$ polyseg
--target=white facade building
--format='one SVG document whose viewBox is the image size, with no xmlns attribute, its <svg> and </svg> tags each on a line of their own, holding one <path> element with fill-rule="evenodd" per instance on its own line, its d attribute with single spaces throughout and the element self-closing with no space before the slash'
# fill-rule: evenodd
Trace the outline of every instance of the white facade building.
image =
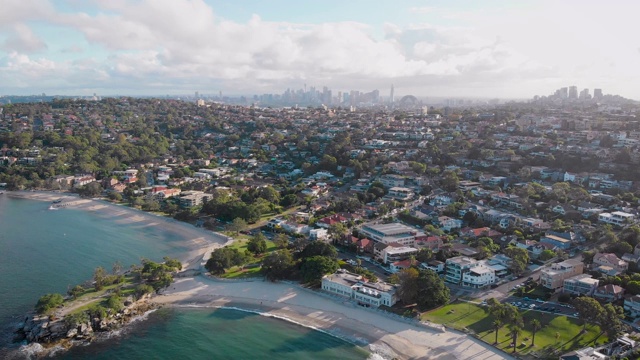
<svg viewBox="0 0 640 360">
<path fill-rule="evenodd" d="M 373 283 L 366 282 L 362 276 L 344 271 L 340 270 L 334 274 L 326 275 L 322 278 L 322 290 L 347 298 L 355 300 L 360 304 L 366 306 L 378 307 L 382 305 L 387 306 L 393 306 L 396 302 L 396 289 L 393 285 L 381 282 Z"/>
</svg>

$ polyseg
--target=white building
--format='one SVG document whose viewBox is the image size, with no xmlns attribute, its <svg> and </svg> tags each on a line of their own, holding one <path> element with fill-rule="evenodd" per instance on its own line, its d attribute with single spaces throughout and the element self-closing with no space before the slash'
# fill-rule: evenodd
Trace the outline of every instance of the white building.
<svg viewBox="0 0 640 360">
<path fill-rule="evenodd" d="M 387 244 L 394 242 L 398 243 L 404 246 L 414 246 L 417 239 L 418 240 L 426 240 L 427 236 L 424 232 L 400 223 L 391 223 L 387 224 L 365 224 L 358 230 L 362 236 L 370 239 L 376 242 L 381 242 Z"/>
<path fill-rule="evenodd" d="M 390 188 L 386 196 L 386 197 L 391 198 L 396 200 L 405 201 L 411 199 L 414 195 L 414 191 L 408 188 L 400 187 L 394 187 Z"/>
<path fill-rule="evenodd" d="M 369 283 L 360 275 L 347 272 L 343 270 L 340 270 L 334 274 L 326 275 L 322 278 L 322 290 L 347 298 L 357 301 L 361 305 L 376 307 L 383 305 L 388 306 L 393 306 L 396 302 L 396 290 L 395 286 L 383 282 Z"/>
<path fill-rule="evenodd" d="M 389 246 L 383 250 L 381 254 L 381 258 L 384 264 L 388 264 L 394 262 L 408 259 L 412 255 L 417 254 L 418 249 L 411 247 L 395 247 Z"/>
<path fill-rule="evenodd" d="M 462 286 L 473 288 L 482 288 L 491 284 L 495 283 L 496 279 L 495 273 L 494 269 L 484 264 L 480 263 L 477 266 L 469 268 L 468 271 L 463 272 L 462 281 Z"/>
<path fill-rule="evenodd" d="M 621 226 L 634 220 L 634 215 L 632 214 L 620 211 L 616 211 L 612 213 L 603 213 L 599 214 L 598 221 L 614 225 Z"/>
<path fill-rule="evenodd" d="M 387 174 L 382 176 L 377 180 L 380 182 L 384 185 L 385 188 L 399 187 L 403 187 L 405 183 L 405 178 L 401 176 L 393 174 Z"/>
<path fill-rule="evenodd" d="M 309 231 L 309 236 L 310 240 L 324 240 L 328 238 L 328 231 L 325 229 L 313 229 Z"/>
</svg>

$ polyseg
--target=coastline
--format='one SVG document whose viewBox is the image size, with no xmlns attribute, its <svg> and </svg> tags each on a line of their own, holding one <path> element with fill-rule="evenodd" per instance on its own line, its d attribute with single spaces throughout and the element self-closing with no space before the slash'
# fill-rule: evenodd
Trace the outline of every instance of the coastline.
<svg viewBox="0 0 640 360">
<path fill-rule="evenodd" d="M 83 199 L 74 194 L 36 191 L 5 192 L 13 197 L 49 202 L 60 199 L 59 207 L 101 212 L 101 216 L 114 217 L 117 223 L 139 223 L 145 226 L 158 226 L 163 230 L 180 234 L 189 250 L 187 254 L 178 257 L 183 263 L 183 273 L 177 276 L 175 282 L 160 295 L 153 296 L 149 301 L 161 306 L 186 308 L 191 307 L 232 308 L 277 318 L 320 331 L 362 347 L 382 358 L 419 359 L 514 359 L 507 354 L 473 337 L 454 331 L 444 331 L 409 320 L 400 319 L 371 309 L 364 309 L 349 301 L 304 288 L 297 284 L 287 283 L 272 283 L 257 279 L 241 281 L 218 280 L 205 275 L 193 277 L 187 274 L 200 272 L 209 253 L 217 247 L 223 246 L 230 240 L 226 236 L 171 219 L 99 200 Z"/>
<path fill-rule="evenodd" d="M 456 331 L 444 331 L 410 320 L 404 321 L 379 311 L 362 308 L 347 300 L 316 292 L 291 283 L 272 283 L 261 280 L 249 281 L 227 281 L 215 280 L 206 276 L 177 279 L 174 284 L 160 295 L 153 297 L 150 301 L 166 306 L 183 308 L 196 307 L 229 308 L 258 313 L 262 315 L 278 318 L 321 331 L 367 349 L 372 353 L 386 359 L 396 358 L 405 359 L 492 359 L 514 359 L 511 356 L 477 339 Z"/>
<path fill-rule="evenodd" d="M 117 224 L 139 224 L 158 227 L 164 231 L 176 234 L 184 239 L 184 245 L 189 249 L 187 253 L 177 258 L 183 263 L 183 270 L 200 270 L 203 260 L 216 248 L 229 244 L 233 239 L 222 234 L 218 233 L 167 217 L 157 215 L 125 206 L 111 203 L 104 200 L 99 200 L 82 198 L 73 193 L 45 191 L 6 191 L 4 195 L 10 197 L 47 202 L 56 209 L 62 210 L 68 208 L 98 213 L 102 216 L 115 218 Z M 57 199 L 62 201 L 56 204 L 50 204 Z"/>
</svg>

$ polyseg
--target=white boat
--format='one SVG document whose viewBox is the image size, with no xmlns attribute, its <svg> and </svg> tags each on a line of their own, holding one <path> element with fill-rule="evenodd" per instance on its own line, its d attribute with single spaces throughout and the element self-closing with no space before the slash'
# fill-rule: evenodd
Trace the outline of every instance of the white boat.
<svg viewBox="0 0 640 360">
<path fill-rule="evenodd" d="M 52 210 L 58 210 L 58 208 L 52 205 L 47 209 Z"/>
</svg>

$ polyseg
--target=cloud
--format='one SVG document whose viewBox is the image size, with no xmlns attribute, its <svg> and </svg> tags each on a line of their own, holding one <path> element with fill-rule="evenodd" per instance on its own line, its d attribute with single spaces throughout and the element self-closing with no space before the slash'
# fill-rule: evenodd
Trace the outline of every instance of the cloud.
<svg viewBox="0 0 640 360">
<path fill-rule="evenodd" d="M 0 36 L 5 28 L 8 35 L 2 47 L 7 51 L 0 74 L 10 80 L 2 84 L 8 87 L 23 83 L 19 75 L 22 70 L 32 79 L 39 76 L 47 84 L 56 84 L 55 76 L 36 69 L 53 67 L 60 83 L 68 87 L 90 88 L 93 77 L 108 92 L 123 89 L 137 89 L 138 93 L 161 92 L 217 87 L 229 92 L 275 91 L 304 83 L 318 86 L 327 85 L 337 90 L 370 89 L 394 83 L 399 94 L 402 88 L 454 93 L 467 85 L 471 88 L 503 88 L 503 93 L 514 94 L 509 88 L 526 89 L 527 84 L 558 81 L 568 74 L 577 77 L 583 73 L 594 74 L 596 66 L 581 59 L 597 60 L 611 56 L 596 51 L 591 55 L 567 54 L 567 41 L 583 41 L 585 48 L 608 46 L 608 54 L 615 54 L 612 41 L 595 43 L 590 39 L 603 38 L 602 34 L 585 35 L 577 28 L 575 37 L 560 37 L 556 33 L 565 28 L 553 25 L 563 17 L 551 14 L 545 23 L 546 12 L 532 11 L 530 17 L 519 17 L 514 9 L 456 13 L 457 22 L 438 25 L 419 23 L 391 23 L 373 24 L 351 21 L 310 24 L 265 20 L 257 14 L 244 21 L 233 21 L 222 17 L 203 0 L 175 0 L 164 2 L 149 0 L 116 0 L 91 2 L 91 9 L 83 1 L 67 0 L 77 11 L 58 11 L 45 0 L 8 0 L 8 9 L 19 15 L 15 18 L 0 12 Z M 45 41 L 37 38 L 27 24 L 41 22 L 84 37 L 85 43 L 54 47 L 51 38 L 45 38 L 51 47 L 57 49 L 55 62 L 44 57 L 24 57 L 46 49 Z M 410 8 L 414 14 L 438 14 L 446 11 L 433 7 Z M 627 47 L 627 55 L 634 53 L 633 47 Z M 608 70 L 599 69 L 601 77 Z"/>
<path fill-rule="evenodd" d="M 2 49 L 8 52 L 16 51 L 22 53 L 31 53 L 43 50 L 47 48 L 47 46 L 44 41 L 35 35 L 30 28 L 23 24 L 18 23 L 13 25 L 13 28 L 8 32 L 8 36 L 2 44 Z"/>
</svg>

